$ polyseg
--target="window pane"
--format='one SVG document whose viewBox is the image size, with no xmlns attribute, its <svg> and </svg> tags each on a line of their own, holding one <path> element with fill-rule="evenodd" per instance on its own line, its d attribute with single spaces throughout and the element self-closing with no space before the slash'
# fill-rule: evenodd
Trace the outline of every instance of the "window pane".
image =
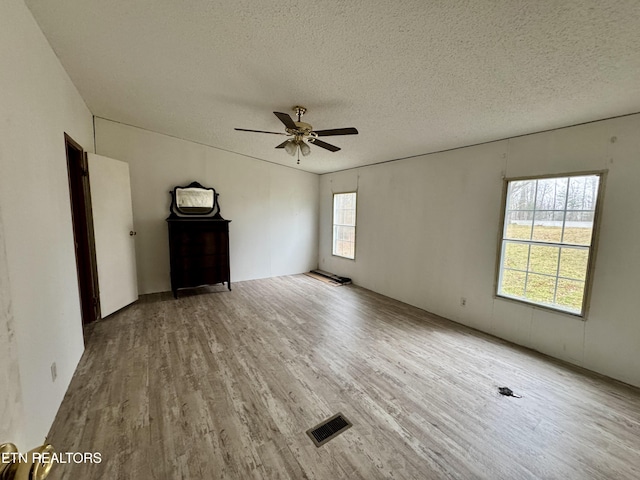
<svg viewBox="0 0 640 480">
<path fill-rule="evenodd" d="M 523 297 L 526 277 L 527 273 L 504 269 L 502 277 L 502 282 L 500 286 L 501 293 L 508 295 L 519 297 Z"/>
<path fill-rule="evenodd" d="M 343 224 L 352 226 L 355 225 L 355 210 L 351 209 L 352 210 L 345 210 L 341 213 L 343 213 Z"/>
<path fill-rule="evenodd" d="M 574 227 L 578 227 L 587 228 L 593 223 L 594 219 L 594 211 L 591 210 L 587 211 L 572 211 L 567 211 L 566 219 L 568 226 Z"/>
<path fill-rule="evenodd" d="M 507 205 L 507 210 L 534 210 L 535 198 L 536 180 L 526 180 L 524 181 L 514 181 L 509 183 Z"/>
<path fill-rule="evenodd" d="M 599 180 L 599 176 L 578 176 L 578 177 L 569 177 L 569 185 L 567 203 L 567 210 L 595 210 Z"/>
<path fill-rule="evenodd" d="M 527 279 L 525 297 L 530 300 L 545 304 L 549 304 L 553 303 L 556 278 L 529 273 Z"/>
<path fill-rule="evenodd" d="M 531 236 L 531 231 L 533 219 L 533 211 L 517 211 L 513 212 L 509 212 L 505 220 L 505 229 L 504 238 L 509 239 L 517 239 L 530 240 Z"/>
<path fill-rule="evenodd" d="M 334 228 L 334 245 L 333 254 L 350 258 L 354 258 L 355 244 L 355 227 L 347 226 L 340 226 L 336 225 Z"/>
<path fill-rule="evenodd" d="M 559 276 L 569 278 L 581 280 L 585 280 L 587 271 L 588 259 L 588 249 L 565 248 L 561 250 L 560 263 Z"/>
<path fill-rule="evenodd" d="M 562 241 L 562 231 L 564 215 L 564 211 L 536 211 L 535 213 L 532 240 L 553 243 L 558 243 Z"/>
<path fill-rule="evenodd" d="M 563 178 L 541 179 L 537 181 L 536 206 L 536 210 L 564 210 L 567 192 L 568 178 Z"/>
<path fill-rule="evenodd" d="M 585 286 L 585 282 L 562 279 L 558 279 L 558 282 L 556 298 L 556 303 L 560 306 L 562 306 L 576 312 L 580 312 L 582 308 L 583 298 Z"/>
<path fill-rule="evenodd" d="M 556 276 L 557 272 L 558 264 L 559 247 L 532 245 L 531 249 L 529 267 L 529 271 L 539 273 Z"/>
<path fill-rule="evenodd" d="M 503 257 L 503 266 L 506 268 L 522 270 L 526 270 L 527 268 L 529 252 L 529 245 L 525 244 L 509 242 L 505 242 Z"/>
<path fill-rule="evenodd" d="M 573 212 L 569 211 L 567 212 L 563 242 L 566 243 L 581 245 L 590 245 L 591 241 L 594 218 L 594 212 Z"/>
<path fill-rule="evenodd" d="M 334 194 L 334 224 L 344 224 L 355 225 L 356 195 L 355 193 L 348 193 L 344 194 Z"/>
</svg>

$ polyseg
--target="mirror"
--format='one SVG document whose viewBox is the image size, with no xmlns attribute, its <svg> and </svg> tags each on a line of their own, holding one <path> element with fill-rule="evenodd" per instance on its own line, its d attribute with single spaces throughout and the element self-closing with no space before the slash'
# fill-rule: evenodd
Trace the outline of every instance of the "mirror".
<svg viewBox="0 0 640 480">
<path fill-rule="evenodd" d="M 193 182 L 185 187 L 178 186 L 173 189 L 171 210 L 172 215 L 181 216 L 195 215 L 204 216 L 217 216 L 219 213 L 219 208 L 217 202 L 217 194 L 213 188 L 206 188 L 197 182 Z"/>
<path fill-rule="evenodd" d="M 212 189 L 188 188 L 175 188 L 176 200 L 176 206 L 182 213 L 189 214 L 205 214 L 210 213 L 214 205 L 214 193 Z"/>
</svg>

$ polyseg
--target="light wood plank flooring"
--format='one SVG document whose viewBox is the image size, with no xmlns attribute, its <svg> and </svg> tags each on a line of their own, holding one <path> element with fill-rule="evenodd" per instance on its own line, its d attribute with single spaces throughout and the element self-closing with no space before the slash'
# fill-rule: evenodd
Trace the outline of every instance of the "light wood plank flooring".
<svg viewBox="0 0 640 480">
<path fill-rule="evenodd" d="M 492 479 L 640 479 L 640 391 L 433 316 L 425 312 L 355 286 L 334 287 L 301 275 L 235 283 L 232 293 L 216 287 L 184 294 L 176 301 L 168 294 L 151 295 L 96 325 L 48 438 L 59 452 L 101 452 L 102 464 L 55 465 L 49 479 L 159 479 Z M 340 410 L 355 426 L 318 449 L 304 431 Z M 524 398 L 507 398 L 496 393 L 499 386 L 508 386 Z"/>
</svg>

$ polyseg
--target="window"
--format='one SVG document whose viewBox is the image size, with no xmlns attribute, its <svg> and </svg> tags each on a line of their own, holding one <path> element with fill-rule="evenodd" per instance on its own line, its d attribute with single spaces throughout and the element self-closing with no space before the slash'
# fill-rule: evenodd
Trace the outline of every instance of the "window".
<svg viewBox="0 0 640 480">
<path fill-rule="evenodd" d="M 593 261 L 593 246 L 597 206 L 602 174 L 594 174 L 507 181 L 506 197 L 498 279 L 497 295 L 584 316 L 589 282 L 589 266 Z"/>
<path fill-rule="evenodd" d="M 355 259 L 355 239 L 356 217 L 356 192 L 348 193 L 334 194 L 333 199 L 333 255 L 339 256 L 351 259 Z"/>
</svg>

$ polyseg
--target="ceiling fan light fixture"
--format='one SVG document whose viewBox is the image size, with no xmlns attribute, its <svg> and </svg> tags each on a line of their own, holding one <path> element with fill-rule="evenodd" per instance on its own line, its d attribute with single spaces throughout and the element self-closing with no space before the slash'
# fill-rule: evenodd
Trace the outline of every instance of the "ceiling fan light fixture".
<svg viewBox="0 0 640 480">
<path fill-rule="evenodd" d="M 296 155 L 297 147 L 297 145 L 293 139 L 287 141 L 284 147 L 285 150 L 289 155 L 294 156 Z"/>
<path fill-rule="evenodd" d="M 301 152 L 303 156 L 307 156 L 310 154 L 311 150 L 308 144 L 303 141 L 301 141 L 299 145 L 300 147 Z"/>
</svg>

